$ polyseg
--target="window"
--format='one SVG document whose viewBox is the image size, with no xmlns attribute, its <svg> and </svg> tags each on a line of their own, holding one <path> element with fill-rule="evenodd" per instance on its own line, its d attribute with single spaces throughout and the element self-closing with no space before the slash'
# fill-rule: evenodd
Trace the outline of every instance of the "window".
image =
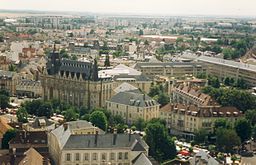
<svg viewBox="0 0 256 165">
<path fill-rule="evenodd" d="M 121 160 L 122 158 L 122 153 L 120 151 L 118 154 L 118 159 Z"/>
<path fill-rule="evenodd" d="M 125 152 L 125 156 L 124 156 L 127 161 L 128 158 L 128 152 Z"/>
<path fill-rule="evenodd" d="M 102 153 L 101 158 L 102 160 L 106 160 L 106 153 Z"/>
<path fill-rule="evenodd" d="M 93 160 L 97 160 L 97 153 L 93 153 L 92 158 Z"/>
<path fill-rule="evenodd" d="M 68 153 L 66 155 L 66 161 L 71 161 L 71 155 L 72 154 Z"/>
<path fill-rule="evenodd" d="M 88 161 L 89 159 L 89 155 L 90 154 L 86 153 L 84 155 L 84 160 Z"/>
<path fill-rule="evenodd" d="M 110 156 L 110 160 L 115 160 L 115 153 L 111 153 Z"/>
<path fill-rule="evenodd" d="M 75 161 L 79 161 L 80 159 L 80 155 L 81 154 L 77 153 L 75 155 Z"/>
</svg>

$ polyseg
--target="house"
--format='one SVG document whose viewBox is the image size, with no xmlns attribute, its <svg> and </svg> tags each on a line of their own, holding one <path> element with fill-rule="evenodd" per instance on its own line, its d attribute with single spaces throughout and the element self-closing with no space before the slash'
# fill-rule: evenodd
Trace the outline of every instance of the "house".
<svg viewBox="0 0 256 165">
<path fill-rule="evenodd" d="M 113 115 L 118 115 L 122 116 L 126 123 L 130 124 L 134 123 L 137 119 L 141 118 L 147 121 L 153 118 L 157 118 L 159 115 L 159 108 L 160 104 L 156 101 L 147 95 L 143 93 L 139 90 L 132 90 L 128 91 L 120 92 L 113 96 L 110 100 L 106 101 L 106 109 L 110 111 Z"/>
</svg>

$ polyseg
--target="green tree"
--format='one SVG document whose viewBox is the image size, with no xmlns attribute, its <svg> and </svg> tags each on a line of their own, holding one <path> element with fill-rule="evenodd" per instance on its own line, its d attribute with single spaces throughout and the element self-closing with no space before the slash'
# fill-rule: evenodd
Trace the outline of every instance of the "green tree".
<svg viewBox="0 0 256 165">
<path fill-rule="evenodd" d="M 9 96 L 2 94 L 0 94 L 0 108 L 2 109 L 6 109 L 9 105 L 9 100 L 10 100 Z"/>
<path fill-rule="evenodd" d="M 144 33 L 142 29 L 139 30 L 139 35 L 143 35 Z"/>
<path fill-rule="evenodd" d="M 206 143 L 208 138 L 208 134 L 207 130 L 203 129 L 198 130 L 195 134 L 195 136 L 194 140 L 196 144 Z"/>
<path fill-rule="evenodd" d="M 144 130 L 146 126 L 146 123 L 143 118 L 139 118 L 135 121 L 134 125 L 136 126 L 137 130 L 141 131 L 145 131 Z"/>
<path fill-rule="evenodd" d="M 227 129 L 231 129 L 232 127 L 231 123 L 224 119 L 217 119 L 214 123 L 214 129 L 216 130 L 222 128 Z"/>
<path fill-rule="evenodd" d="M 104 62 L 104 66 L 107 67 L 111 66 L 110 63 L 109 55 L 106 55 L 105 61 Z"/>
<path fill-rule="evenodd" d="M 237 134 L 240 138 L 242 142 L 243 142 L 251 138 L 252 130 L 252 128 L 249 121 L 245 119 L 241 119 L 237 121 L 236 121 L 235 125 L 235 129 Z"/>
<path fill-rule="evenodd" d="M 101 111 L 94 111 L 90 116 L 90 122 L 101 129 L 105 131 L 107 130 L 107 124 L 108 126 L 107 119 L 107 118 L 105 114 Z"/>
<path fill-rule="evenodd" d="M 16 132 L 18 132 L 14 129 L 9 129 L 4 135 L 2 141 L 2 149 L 9 149 L 9 141 L 15 137 L 16 136 Z"/>
<path fill-rule="evenodd" d="M 208 84 L 213 87 L 215 88 L 219 88 L 220 87 L 220 83 L 218 78 L 214 76 L 209 76 L 208 79 Z"/>
<path fill-rule="evenodd" d="M 17 112 L 16 114 L 18 121 L 19 122 L 23 123 L 27 123 L 28 121 L 28 114 L 25 108 L 24 107 L 20 107 Z"/>
<path fill-rule="evenodd" d="M 15 65 L 11 64 L 10 66 L 9 64 L 8 70 L 12 72 L 15 72 L 16 70 L 16 69 Z"/>
<path fill-rule="evenodd" d="M 224 56 L 224 59 L 231 59 L 234 55 L 234 51 L 230 48 L 224 48 L 222 52 Z"/>
<path fill-rule="evenodd" d="M 216 135 L 216 142 L 217 146 L 221 151 L 228 152 L 233 152 L 233 148 L 240 145 L 241 143 L 241 141 L 239 137 L 236 133 L 235 130 L 229 129 L 225 129 L 221 128 L 217 130 Z"/>
<path fill-rule="evenodd" d="M 38 109 L 37 110 L 37 116 L 41 117 L 42 116 L 46 116 L 48 119 L 51 115 L 52 116 L 53 111 L 52 106 L 50 102 L 42 102 Z"/>
<path fill-rule="evenodd" d="M 158 102 L 161 106 L 162 107 L 169 103 L 170 101 L 170 99 L 168 95 L 163 93 L 159 94 L 157 101 L 158 101 Z"/>
<path fill-rule="evenodd" d="M 67 110 L 64 115 L 65 121 L 76 121 L 78 119 L 78 115 L 75 110 L 74 108 L 71 108 Z"/>
<path fill-rule="evenodd" d="M 90 111 L 87 107 L 83 106 L 82 105 L 79 109 L 79 116 L 81 117 L 85 115 L 90 113 Z"/>
<path fill-rule="evenodd" d="M 256 124 L 256 109 L 251 109 L 253 110 L 247 110 L 245 113 L 245 118 L 249 121 L 252 126 L 255 126 Z"/>
<path fill-rule="evenodd" d="M 153 156 L 155 159 L 161 162 L 168 159 L 173 159 L 176 155 L 176 148 L 174 143 L 168 135 L 165 126 L 161 124 L 158 122 L 154 123 L 151 123 L 147 125 L 146 130 L 145 142 L 149 145 L 149 155 Z"/>
</svg>

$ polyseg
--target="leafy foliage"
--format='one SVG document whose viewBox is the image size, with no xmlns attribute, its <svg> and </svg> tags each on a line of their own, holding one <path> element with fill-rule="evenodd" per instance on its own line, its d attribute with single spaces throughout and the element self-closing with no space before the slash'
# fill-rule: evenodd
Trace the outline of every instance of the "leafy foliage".
<svg viewBox="0 0 256 165">
<path fill-rule="evenodd" d="M 107 130 L 107 118 L 105 114 L 101 111 L 94 111 L 90 116 L 90 122 L 91 122 L 96 126 L 105 131 Z"/>
<path fill-rule="evenodd" d="M 28 121 L 28 114 L 25 108 L 24 107 L 20 107 L 22 108 L 19 108 L 16 114 L 18 121 L 18 122 L 27 123 Z"/>
<path fill-rule="evenodd" d="M 16 136 L 16 132 L 18 132 L 14 129 L 9 129 L 4 135 L 2 141 L 2 149 L 9 149 L 9 141 L 15 137 Z"/>
</svg>

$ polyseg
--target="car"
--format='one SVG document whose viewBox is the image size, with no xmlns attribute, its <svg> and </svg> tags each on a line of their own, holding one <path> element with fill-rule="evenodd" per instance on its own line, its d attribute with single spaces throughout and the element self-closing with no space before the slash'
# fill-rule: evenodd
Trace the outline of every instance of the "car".
<svg viewBox="0 0 256 165">
<path fill-rule="evenodd" d="M 253 151 L 248 151 L 244 150 L 240 152 L 240 155 L 246 157 L 253 157 L 254 156 Z"/>
</svg>

